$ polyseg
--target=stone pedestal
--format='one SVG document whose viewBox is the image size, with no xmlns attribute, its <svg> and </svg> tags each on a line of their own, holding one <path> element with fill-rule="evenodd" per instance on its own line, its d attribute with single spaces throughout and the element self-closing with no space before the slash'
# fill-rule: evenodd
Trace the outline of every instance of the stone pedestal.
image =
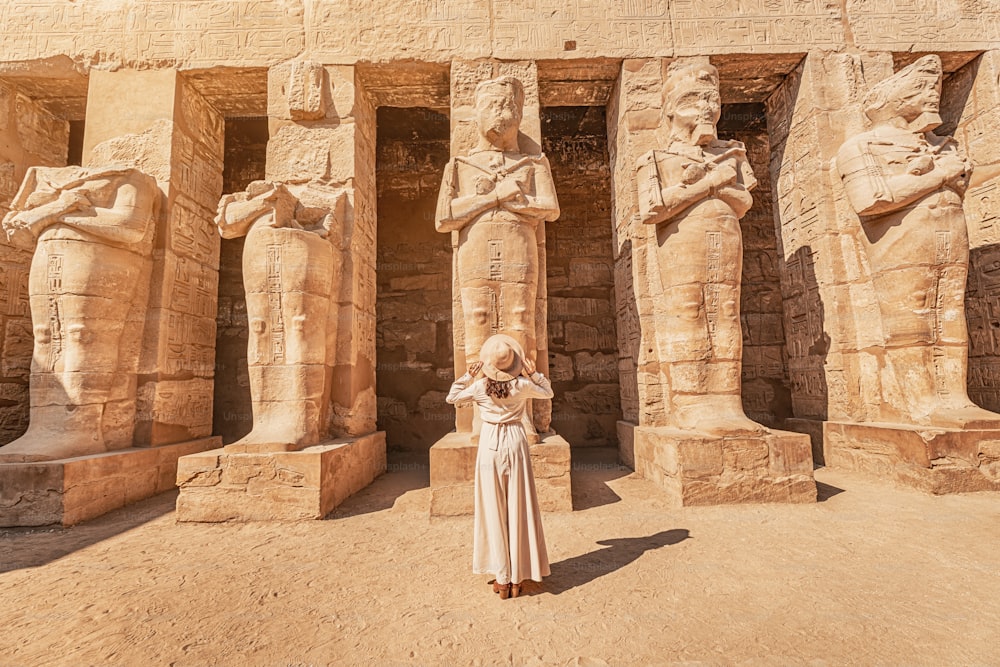
<svg viewBox="0 0 1000 667">
<path fill-rule="evenodd" d="M 180 459 L 177 469 L 177 485 L 181 488 L 177 506 L 177 520 L 184 522 L 272 521 L 294 521 L 322 519 L 347 498 L 368 485 L 386 470 L 385 432 L 376 432 L 365 436 L 336 439 L 298 451 L 277 452 L 233 453 L 227 448 L 219 448 Z"/>
<path fill-rule="evenodd" d="M 635 472 L 664 488 L 675 502 L 680 506 L 772 502 L 811 503 L 816 501 L 816 487 L 813 475 L 810 442 L 806 435 L 770 429 L 765 435 L 717 437 L 688 431 L 673 430 L 668 428 L 632 426 L 629 434 L 628 424 L 620 422 L 619 432 L 626 431 L 626 437 L 621 441 L 633 447 Z"/>
<path fill-rule="evenodd" d="M 106 453 L 59 460 L 27 463 L 0 463 L 0 527 L 56 525 L 70 526 L 174 488 L 179 458 L 220 446 L 221 440 L 216 436 L 186 442 L 147 448 L 129 448 Z"/>
<path fill-rule="evenodd" d="M 431 495 L 430 512 L 432 516 L 454 516 L 471 515 L 474 510 L 474 486 L 475 468 L 478 446 L 470 441 L 470 434 L 453 432 L 447 435 L 430 448 L 430 473 Z M 539 443 L 529 445 L 534 476 L 539 504 L 542 511 L 553 512 L 572 512 L 570 447 L 566 439 L 554 434 L 543 435 Z"/>
<path fill-rule="evenodd" d="M 893 424 L 865 424 L 841 422 L 826 422 L 823 428 L 825 461 L 829 466 L 880 475 L 934 494 L 992 490 L 1000 492 L 1000 430 L 953 429 Z"/>
</svg>

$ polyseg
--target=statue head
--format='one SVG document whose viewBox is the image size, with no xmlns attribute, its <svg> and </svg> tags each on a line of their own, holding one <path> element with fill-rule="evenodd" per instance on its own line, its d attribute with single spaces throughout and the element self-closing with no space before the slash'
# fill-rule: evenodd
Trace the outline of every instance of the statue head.
<svg viewBox="0 0 1000 667">
<path fill-rule="evenodd" d="M 492 145 L 504 148 L 516 147 L 517 134 L 522 117 L 524 100 L 524 88 L 519 80 L 511 76 L 504 76 L 482 82 L 476 87 L 474 98 L 477 122 L 480 134 Z"/>
<path fill-rule="evenodd" d="M 663 104 L 664 112 L 671 125 L 671 138 L 692 145 L 705 145 L 716 138 L 716 126 L 721 115 L 721 100 L 719 92 L 719 79 L 717 69 L 706 61 L 674 61 L 668 68 L 663 88 Z"/>
<path fill-rule="evenodd" d="M 938 55 L 929 55 L 923 57 L 872 87 L 864 100 L 864 110 L 867 117 L 875 124 L 890 122 L 895 119 L 902 121 L 916 132 L 928 132 L 943 123 L 939 114 L 942 73 L 942 64 Z"/>
</svg>

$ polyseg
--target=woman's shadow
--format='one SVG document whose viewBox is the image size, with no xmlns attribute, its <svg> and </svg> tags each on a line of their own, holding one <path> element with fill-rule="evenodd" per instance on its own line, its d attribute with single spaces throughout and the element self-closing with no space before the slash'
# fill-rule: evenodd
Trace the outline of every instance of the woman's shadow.
<svg viewBox="0 0 1000 667">
<path fill-rule="evenodd" d="M 550 577 L 546 578 L 544 590 L 556 595 L 622 568 L 637 559 L 646 552 L 689 539 L 690 535 L 688 529 L 671 529 L 646 537 L 620 538 L 597 541 L 598 545 L 605 545 L 605 548 L 593 551 L 552 564 Z"/>
</svg>

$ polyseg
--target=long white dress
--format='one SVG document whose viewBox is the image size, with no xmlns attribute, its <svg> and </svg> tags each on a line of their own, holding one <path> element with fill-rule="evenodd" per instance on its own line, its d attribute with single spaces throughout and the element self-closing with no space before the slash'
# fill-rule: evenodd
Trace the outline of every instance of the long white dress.
<svg viewBox="0 0 1000 667">
<path fill-rule="evenodd" d="M 478 447 L 475 477 L 475 497 L 473 571 L 480 574 L 494 574 L 498 583 L 519 583 L 527 579 L 539 581 L 550 572 L 527 440 L 522 421 L 525 417 L 527 400 L 532 398 L 549 399 L 553 396 L 550 381 L 537 371 L 530 380 L 520 376 L 513 380 L 508 398 L 499 399 L 486 395 L 486 378 L 474 381 L 468 373 L 455 381 L 447 398 L 449 404 L 473 402 L 479 405 L 482 424 Z"/>
</svg>

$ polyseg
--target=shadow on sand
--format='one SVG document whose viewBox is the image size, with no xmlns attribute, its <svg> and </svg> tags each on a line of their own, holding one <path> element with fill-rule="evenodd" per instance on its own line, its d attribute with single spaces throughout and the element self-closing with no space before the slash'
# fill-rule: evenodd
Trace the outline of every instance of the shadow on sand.
<svg viewBox="0 0 1000 667">
<path fill-rule="evenodd" d="M 77 551 L 133 529 L 174 511 L 178 492 L 174 490 L 146 499 L 96 518 L 71 527 L 51 526 L 0 529 L 0 574 L 24 568 L 40 567 Z"/>
<path fill-rule="evenodd" d="M 428 452 L 403 452 L 389 451 L 386 473 L 378 477 L 369 485 L 347 499 L 326 516 L 325 520 L 335 519 L 366 514 L 391 509 L 399 498 L 412 491 L 430 487 Z"/>
<path fill-rule="evenodd" d="M 551 576 L 545 579 L 544 591 L 556 595 L 585 584 L 624 567 L 636 560 L 645 553 L 666 546 L 676 544 L 690 538 L 689 530 L 685 529 L 671 529 L 645 537 L 620 538 L 597 541 L 603 548 L 551 564 Z"/>
</svg>

